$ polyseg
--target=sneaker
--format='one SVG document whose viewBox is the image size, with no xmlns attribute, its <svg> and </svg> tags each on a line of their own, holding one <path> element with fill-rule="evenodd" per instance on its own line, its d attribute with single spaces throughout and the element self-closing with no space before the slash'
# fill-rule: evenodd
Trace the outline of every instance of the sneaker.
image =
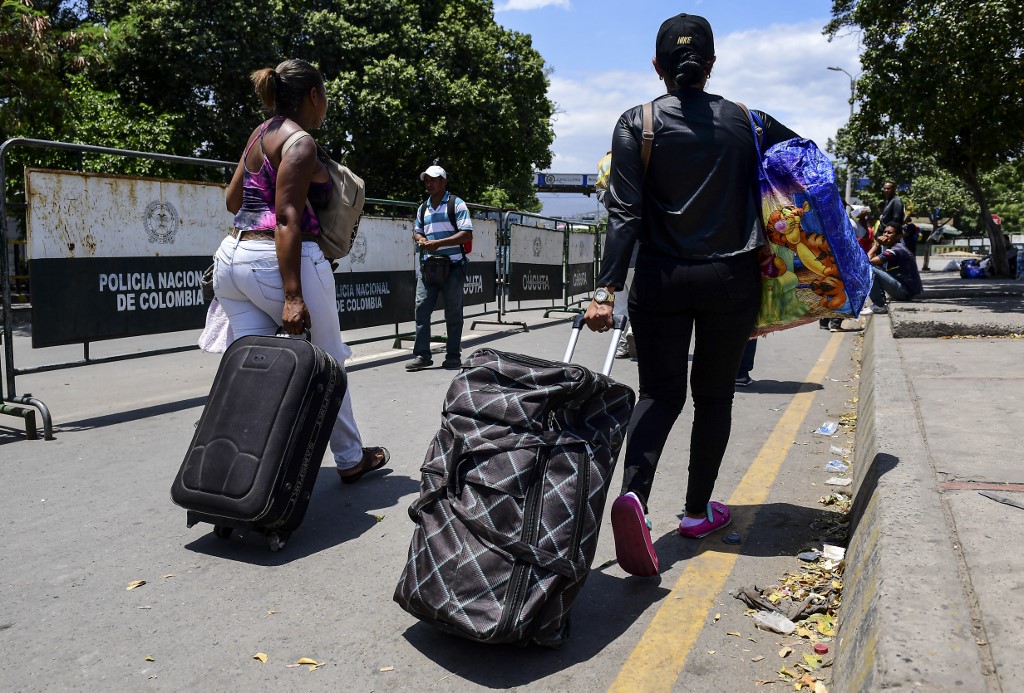
<svg viewBox="0 0 1024 693">
<path fill-rule="evenodd" d="M 859 316 L 864 316 L 873 314 L 873 310 L 871 306 L 864 306 L 860 312 Z"/>
<path fill-rule="evenodd" d="M 452 370 L 457 370 L 461 369 L 461 356 L 452 356 L 448 355 L 442 363 L 442 368 Z"/>
<path fill-rule="evenodd" d="M 887 314 L 888 312 L 887 306 L 873 306 L 872 310 L 873 314 Z"/>
<path fill-rule="evenodd" d="M 842 319 L 830 319 L 828 326 L 829 331 L 833 333 L 842 332 Z"/>
<path fill-rule="evenodd" d="M 628 492 L 614 500 L 611 510 L 611 520 L 617 561 L 624 571 L 636 576 L 654 576 L 658 574 L 658 560 L 651 538 L 642 503 L 633 492 Z"/>
<path fill-rule="evenodd" d="M 731 513 L 726 505 L 713 501 L 708 503 L 706 517 L 700 520 L 698 524 L 687 526 L 680 522 L 678 533 L 684 537 L 697 539 L 702 538 L 713 532 L 726 526 L 731 523 Z"/>
<path fill-rule="evenodd" d="M 407 371 L 412 372 L 425 369 L 433 365 L 433 361 L 431 359 L 420 356 L 416 356 L 413 360 L 407 363 L 405 367 Z"/>
<path fill-rule="evenodd" d="M 740 387 L 745 387 L 749 386 L 754 382 L 749 375 L 743 375 L 745 376 L 735 378 L 735 386 Z"/>
<path fill-rule="evenodd" d="M 830 330 L 830 322 L 828 318 L 824 318 L 819 320 L 819 328 L 825 330 Z"/>
<path fill-rule="evenodd" d="M 635 343 L 635 339 L 631 326 L 627 331 L 626 336 L 626 340 L 628 351 L 628 355 L 632 358 L 637 358 L 637 353 Z"/>
<path fill-rule="evenodd" d="M 620 359 L 625 358 L 629 358 L 630 356 L 627 340 L 624 334 L 620 339 L 616 348 L 615 358 Z"/>
</svg>

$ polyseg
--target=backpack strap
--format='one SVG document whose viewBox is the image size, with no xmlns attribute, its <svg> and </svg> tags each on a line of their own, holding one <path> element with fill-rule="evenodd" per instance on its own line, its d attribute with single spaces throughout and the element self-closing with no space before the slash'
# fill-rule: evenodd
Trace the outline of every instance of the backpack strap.
<svg viewBox="0 0 1024 693">
<path fill-rule="evenodd" d="M 283 161 L 286 153 L 296 142 L 305 137 L 312 137 L 307 131 L 300 129 L 295 132 L 286 139 L 282 146 L 281 153 L 281 160 Z M 307 196 L 306 204 L 306 208 L 315 219 L 316 217 L 315 212 Z M 320 151 L 319 143 L 317 145 L 318 151 Z"/>
<path fill-rule="evenodd" d="M 304 137 L 310 136 L 308 132 L 300 129 L 287 138 L 282 146 L 281 153 L 281 158 L 283 159 L 286 153 L 296 142 Z"/>
<path fill-rule="evenodd" d="M 752 124 L 755 135 L 759 153 L 763 148 L 763 128 L 761 127 L 760 120 L 756 115 L 752 115 L 750 111 L 746 105 L 740 102 L 733 102 L 742 109 L 745 114 L 747 121 Z"/>
<path fill-rule="evenodd" d="M 449 192 L 449 196 L 446 209 L 447 217 L 456 234 L 459 230 L 457 225 L 456 204 L 456 196 L 455 196 Z M 467 255 L 465 244 L 460 244 L 460 249 L 464 259 L 468 261 L 468 253 Z"/>
<path fill-rule="evenodd" d="M 652 148 L 654 138 L 653 121 L 653 102 L 645 102 L 642 107 L 642 145 L 641 156 L 644 175 L 646 175 Z"/>
</svg>

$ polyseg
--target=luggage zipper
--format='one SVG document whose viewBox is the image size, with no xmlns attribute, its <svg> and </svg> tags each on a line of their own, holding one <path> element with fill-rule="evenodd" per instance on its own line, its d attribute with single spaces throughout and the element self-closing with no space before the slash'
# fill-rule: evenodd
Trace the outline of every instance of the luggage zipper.
<svg viewBox="0 0 1024 693">
<path fill-rule="evenodd" d="M 292 510 L 297 504 L 304 485 L 304 481 L 308 472 L 319 429 L 325 424 L 325 415 L 337 384 L 338 370 L 330 368 L 327 383 L 323 385 L 323 394 L 314 424 L 311 436 L 306 445 L 301 463 L 288 499 L 279 518 L 274 522 L 266 526 L 267 529 L 276 529 L 287 523 L 291 519 Z M 311 407 L 311 397 L 307 395 L 303 400 L 304 404 L 299 414 L 299 420 L 305 420 L 309 415 Z M 321 352 L 314 350 L 317 361 L 318 370 L 327 363 Z M 271 508 L 270 503 L 263 515 Z M 291 440 L 287 448 L 291 449 Z"/>
<path fill-rule="evenodd" d="M 584 442 L 588 458 L 587 463 L 580 472 L 576 508 L 577 512 L 572 538 L 570 544 L 570 560 L 574 561 L 579 553 L 582 537 L 583 523 L 582 518 L 586 515 L 582 509 L 588 498 L 591 468 L 597 460 L 589 442 Z"/>
<path fill-rule="evenodd" d="M 514 620 L 519 613 L 525 600 L 528 587 L 527 578 L 531 566 L 523 560 L 516 560 L 509 583 L 508 593 L 511 595 L 506 600 L 502 615 L 496 627 L 492 639 L 499 640 L 514 629 Z M 521 539 L 524 543 L 534 544 L 539 531 L 540 507 L 543 497 L 543 486 L 549 459 L 550 447 L 540 448 L 543 459 L 538 466 L 535 479 L 528 493 L 524 515 L 524 527 Z"/>
</svg>

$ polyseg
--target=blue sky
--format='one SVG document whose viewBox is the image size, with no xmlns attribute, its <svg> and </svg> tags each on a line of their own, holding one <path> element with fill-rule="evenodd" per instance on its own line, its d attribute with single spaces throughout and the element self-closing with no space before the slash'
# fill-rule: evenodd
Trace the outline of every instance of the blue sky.
<svg viewBox="0 0 1024 693">
<path fill-rule="evenodd" d="M 849 119 L 850 80 L 845 74 L 825 69 L 837 65 L 856 77 L 859 71 L 857 35 L 847 34 L 829 42 L 821 30 L 831 17 L 832 0 L 790 0 L 784 3 L 761 0 L 691 0 L 683 2 L 637 0 L 495 0 L 495 18 L 503 27 L 532 35 L 534 45 L 551 69 L 549 95 L 556 105 L 554 159 L 550 171 L 561 173 L 591 173 L 609 147 L 613 126 L 622 111 L 665 92 L 651 65 L 656 34 L 661 21 L 682 11 L 706 17 L 714 29 L 717 61 L 706 90 L 766 111 L 825 150 L 829 138 Z M 541 194 L 545 214 L 558 215 L 597 211 L 596 197 Z"/>
</svg>

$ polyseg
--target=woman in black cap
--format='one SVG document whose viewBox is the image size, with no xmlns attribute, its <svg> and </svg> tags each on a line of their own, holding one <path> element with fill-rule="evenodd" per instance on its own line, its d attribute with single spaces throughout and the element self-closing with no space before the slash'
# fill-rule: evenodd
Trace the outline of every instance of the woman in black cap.
<svg viewBox="0 0 1024 693">
<path fill-rule="evenodd" d="M 613 135 L 608 231 L 597 292 L 585 315 L 589 328 L 600 332 L 610 328 L 616 290 L 623 286 L 633 245 L 640 242 L 635 274 L 628 301 L 637 352 L 640 396 L 629 426 L 622 493 L 610 510 L 619 565 L 633 575 L 656 575 L 659 567 L 646 518 L 647 503 L 663 446 L 686 401 L 687 357 L 692 334 L 694 339 L 691 385 L 694 409 L 685 510 L 678 532 L 685 537 L 700 538 L 730 523 L 729 508 L 710 499 L 729 438 L 736 373 L 745 347 L 752 333 L 761 300 L 758 249 L 763 244 L 754 135 L 747 114 L 738 104 L 703 90 L 715 63 L 713 33 L 705 18 L 682 13 L 663 22 L 658 33 L 653 64 L 668 91 L 652 102 L 650 127 L 644 128 L 643 106 L 635 106 L 620 117 Z M 768 115 L 758 111 L 764 125 L 762 148 L 798 136 Z M 645 129 L 649 155 L 645 162 Z"/>
</svg>

